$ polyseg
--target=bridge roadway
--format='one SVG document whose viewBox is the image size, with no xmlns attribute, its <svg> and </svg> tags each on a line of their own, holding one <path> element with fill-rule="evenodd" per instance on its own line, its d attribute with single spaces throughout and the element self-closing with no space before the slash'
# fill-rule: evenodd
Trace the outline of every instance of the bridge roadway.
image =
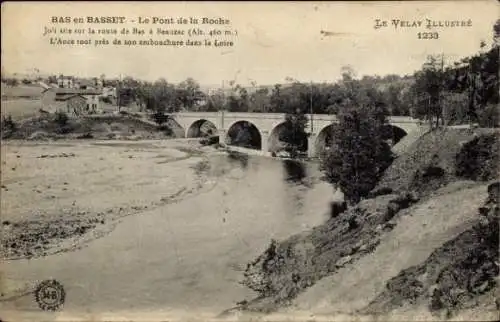
<svg viewBox="0 0 500 322">
<path fill-rule="evenodd" d="M 250 123 L 257 131 L 260 136 L 261 147 L 261 151 L 266 154 L 276 151 L 279 147 L 278 135 L 283 126 L 285 119 L 285 114 L 281 113 L 249 113 L 220 111 L 218 112 L 182 112 L 171 114 L 173 118 L 181 127 L 185 137 L 196 137 L 200 136 L 200 130 L 202 125 L 208 121 L 216 128 L 219 136 L 219 142 L 230 144 L 228 140 L 228 134 L 235 126 L 244 124 L 246 122 Z M 310 133 L 308 140 L 308 155 L 312 157 L 316 156 L 320 148 L 325 144 L 328 131 L 332 125 L 338 121 L 336 115 L 330 114 L 313 114 L 311 119 L 311 115 L 307 113 L 308 123 L 307 132 Z M 417 132 L 420 128 L 419 121 L 410 117 L 398 116 L 389 117 L 389 122 L 392 126 L 395 133 L 399 133 L 403 136 L 413 132 Z"/>
</svg>

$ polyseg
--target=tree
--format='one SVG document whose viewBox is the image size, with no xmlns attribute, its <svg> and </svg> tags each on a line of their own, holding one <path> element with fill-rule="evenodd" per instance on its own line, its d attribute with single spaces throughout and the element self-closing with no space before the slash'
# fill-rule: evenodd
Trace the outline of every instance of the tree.
<svg viewBox="0 0 500 322">
<path fill-rule="evenodd" d="M 226 100 L 225 95 L 222 89 L 220 89 L 216 91 L 207 96 L 207 100 L 205 105 L 200 108 L 200 111 L 215 112 L 220 110 L 224 108 L 225 106 L 225 102 Z"/>
<path fill-rule="evenodd" d="M 275 104 L 279 104 L 279 110 L 285 114 L 284 128 L 279 135 L 279 140 L 285 144 L 285 150 L 289 153 L 292 158 L 296 157 L 300 151 L 306 151 L 308 135 L 306 131 L 308 120 L 306 114 L 311 110 L 312 96 L 312 87 L 294 80 L 295 82 L 286 87 L 275 86 L 273 93 L 274 97 L 271 97 L 271 101 Z"/>
<path fill-rule="evenodd" d="M 19 83 L 18 79 L 14 78 L 9 78 L 5 79 L 5 82 L 7 86 L 9 86 L 13 87 L 19 85 Z"/>
<path fill-rule="evenodd" d="M 249 104 L 249 112 L 256 112 L 267 113 L 271 111 L 271 104 L 270 100 L 269 89 L 267 88 L 260 88 L 250 95 Z"/>
<path fill-rule="evenodd" d="M 493 45 L 494 49 L 496 47 L 498 48 L 500 45 L 500 18 L 499 20 L 498 18 L 493 27 Z"/>
<path fill-rule="evenodd" d="M 53 75 L 50 75 L 48 78 L 48 83 L 51 84 L 57 84 L 57 76 Z"/>
<path fill-rule="evenodd" d="M 418 102 L 415 104 L 418 108 L 415 112 L 417 117 L 424 117 L 429 120 L 431 129 L 433 126 L 433 119 L 436 119 L 435 128 L 439 127 L 441 121 L 442 123 L 442 102 L 441 102 L 444 89 L 445 74 L 444 71 L 444 57 L 439 58 L 434 56 L 428 56 L 427 61 L 422 65 L 422 70 L 415 73 L 415 85 L 416 92 L 421 94 L 417 98 Z"/>
<path fill-rule="evenodd" d="M 329 181 L 343 192 L 347 202 L 351 204 L 357 203 L 373 189 L 385 169 L 391 164 L 393 157 L 391 150 L 384 137 L 384 130 L 387 124 L 387 109 L 379 103 L 372 103 L 368 105 L 347 107 L 338 114 L 339 120 L 338 126 L 334 127 L 332 144 L 321 160 L 321 167 Z"/>
<path fill-rule="evenodd" d="M 173 85 L 168 83 L 165 79 L 159 79 L 152 84 L 146 87 L 144 95 L 145 96 L 146 106 L 147 109 L 153 112 L 153 116 L 160 126 L 166 120 L 163 116 L 167 114 L 176 112 L 180 110 L 182 103 L 178 98 L 176 89 Z"/>
<path fill-rule="evenodd" d="M 286 144 L 285 151 L 289 153 L 292 158 L 297 157 L 299 151 L 307 151 L 307 141 L 308 135 L 306 129 L 308 122 L 306 115 L 299 110 L 301 109 L 297 109 L 295 113 L 287 113 L 285 116 L 284 129 L 280 133 L 279 140 Z"/>
<path fill-rule="evenodd" d="M 272 112 L 276 113 L 283 112 L 284 100 L 284 98 L 281 93 L 282 89 L 282 85 L 278 84 L 276 84 L 272 90 L 272 92 L 270 98 L 270 104 Z"/>
<path fill-rule="evenodd" d="M 447 125 L 461 124 L 466 118 L 469 110 L 468 101 L 468 97 L 467 93 L 461 92 L 453 92 L 449 91 L 444 93 L 442 101 L 443 109 L 443 118 Z"/>
<path fill-rule="evenodd" d="M 192 78 L 187 78 L 186 80 L 180 83 L 177 89 L 178 98 L 183 106 L 188 110 L 193 110 L 199 101 L 201 101 L 204 95 L 200 89 L 200 85 Z"/>
</svg>

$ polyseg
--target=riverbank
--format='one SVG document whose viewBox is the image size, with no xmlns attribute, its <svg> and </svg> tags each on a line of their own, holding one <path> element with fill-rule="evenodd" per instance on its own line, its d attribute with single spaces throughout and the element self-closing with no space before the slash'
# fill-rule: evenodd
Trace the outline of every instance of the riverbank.
<svg viewBox="0 0 500 322">
<path fill-rule="evenodd" d="M 1 237 L 18 241 L 20 234 L 37 237 L 22 242 L 16 249 L 4 250 L 2 262 L 2 282 L 6 291 L 0 304 L 1 312 L 11 312 L 17 319 L 37 313 L 38 309 L 30 293 L 30 287 L 40 280 L 54 278 L 63 284 L 68 295 L 68 300 L 61 314 L 69 319 L 95 320 L 105 312 L 124 315 L 140 312 L 166 312 L 162 320 L 172 312 L 197 312 L 198 316 L 214 317 L 243 298 L 251 298 L 255 293 L 239 283 L 246 263 L 266 248 L 270 238 L 280 240 L 324 222 L 328 209 L 326 201 L 334 195 L 331 186 L 317 179 L 316 167 L 291 167 L 275 159 L 232 154 L 199 145 L 197 140 L 178 140 L 120 141 L 73 140 L 48 142 L 10 141 L 2 146 L 2 178 L 6 191 L 2 191 L 2 219 L 10 222 L 1 229 L 11 231 Z M 94 225 L 81 234 L 75 232 L 81 225 Z M 86 223 L 94 218 L 106 221 Z"/>
<path fill-rule="evenodd" d="M 390 298 L 398 303 L 408 303 L 405 293 L 412 285 L 388 281 L 402 270 L 417 265 L 431 255 L 443 258 L 447 256 L 446 243 L 473 227 L 480 220 L 479 211 L 488 196 L 488 184 L 498 178 L 498 152 L 497 148 L 498 136 L 494 131 L 451 130 L 427 134 L 418 141 L 388 169 L 378 186 L 367 199 L 310 231 L 292 236 L 285 240 L 272 242 L 264 253 L 248 264 L 244 284 L 259 293 L 258 297 L 244 302 L 238 307 L 225 312 L 224 316 L 266 314 L 276 317 L 297 312 L 305 312 L 322 317 L 352 316 L 371 318 L 396 314 L 399 319 L 413 319 L 418 312 L 412 307 L 401 314 L 398 304 L 384 311 L 378 310 L 362 311 L 381 292 L 386 291 L 385 298 Z M 461 306 L 452 301 L 444 302 L 439 308 L 431 305 L 422 309 L 427 312 L 425 316 L 440 319 L 439 313 L 445 311 L 451 317 L 461 316 L 465 307 L 472 310 L 484 304 L 489 308 L 481 317 L 488 319 L 498 313 L 495 303 L 484 301 L 471 306 Z M 449 270 L 449 261 L 441 260 L 432 269 L 437 273 Z M 439 275 L 432 275 L 422 288 L 424 293 L 437 280 Z M 488 288 L 489 295 L 499 287 L 492 276 L 485 279 L 496 287 Z M 466 247 L 455 249 L 457 258 L 469 252 Z M 459 273 L 466 275 L 467 268 L 458 268 Z M 475 247 L 480 248 L 484 246 L 484 242 L 477 242 Z M 424 303 L 431 298 L 422 296 Z M 494 257 L 485 261 L 495 262 Z M 470 296 L 476 300 L 478 294 Z M 498 241 L 492 246 L 498 248 Z M 373 315 L 363 317 L 368 312 Z"/>
</svg>

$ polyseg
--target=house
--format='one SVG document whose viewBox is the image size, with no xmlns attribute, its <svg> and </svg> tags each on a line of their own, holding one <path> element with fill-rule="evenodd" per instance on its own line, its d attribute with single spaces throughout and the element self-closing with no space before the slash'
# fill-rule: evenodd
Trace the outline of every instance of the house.
<svg viewBox="0 0 500 322">
<path fill-rule="evenodd" d="M 75 81 L 75 88 L 82 89 L 95 89 L 97 88 L 95 82 L 91 80 L 87 79 L 79 79 Z"/>
<path fill-rule="evenodd" d="M 59 88 L 73 88 L 74 86 L 74 78 L 70 76 L 62 76 L 62 75 L 58 77 L 57 82 Z"/>
<path fill-rule="evenodd" d="M 64 96 L 59 99 L 66 102 L 66 110 L 68 114 L 73 113 L 74 115 L 89 114 L 97 112 L 95 111 L 90 110 L 87 103 L 87 99 L 82 95 L 78 94 L 72 94 Z"/>
<path fill-rule="evenodd" d="M 102 91 L 91 89 L 60 88 L 59 88 L 47 88 L 42 93 L 42 103 L 43 109 L 51 111 L 58 110 L 63 110 L 69 113 L 74 113 L 78 115 L 84 113 L 84 114 L 97 113 L 101 111 L 99 96 L 102 95 Z"/>
</svg>

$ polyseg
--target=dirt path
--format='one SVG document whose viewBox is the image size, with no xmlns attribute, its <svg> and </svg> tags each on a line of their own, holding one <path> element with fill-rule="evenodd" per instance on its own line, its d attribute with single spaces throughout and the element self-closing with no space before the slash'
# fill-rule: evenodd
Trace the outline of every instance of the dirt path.
<svg viewBox="0 0 500 322">
<path fill-rule="evenodd" d="M 465 189 L 440 196 L 407 210 L 411 214 L 399 218 L 398 224 L 393 231 L 384 236 L 378 248 L 372 253 L 364 257 L 354 264 L 345 267 L 332 276 L 325 278 L 303 293 L 294 301 L 294 305 L 284 312 L 299 311 L 317 315 L 326 315 L 349 314 L 364 307 L 380 292 L 384 289 L 386 281 L 398 274 L 400 271 L 423 261 L 431 254 L 433 250 L 470 227 L 475 218 L 478 209 L 486 197 L 486 185 Z M 462 200 L 469 200 L 465 204 Z"/>
</svg>

